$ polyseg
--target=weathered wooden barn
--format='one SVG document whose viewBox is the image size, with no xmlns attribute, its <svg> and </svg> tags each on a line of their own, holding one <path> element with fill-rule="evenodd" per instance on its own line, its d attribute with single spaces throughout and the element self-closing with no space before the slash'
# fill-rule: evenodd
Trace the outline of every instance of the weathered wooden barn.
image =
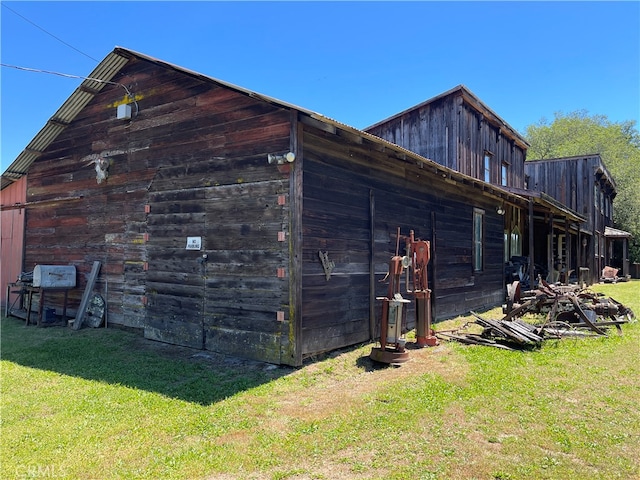
<svg viewBox="0 0 640 480">
<path fill-rule="evenodd" d="M 464 85 L 460 85 L 452 89 L 371 126 L 366 131 L 427 157 L 438 163 L 482 181 L 499 186 L 525 199 L 526 204 L 505 202 L 500 208 L 504 218 L 504 263 L 511 266 L 515 262 L 528 262 L 527 271 L 547 278 L 558 264 L 551 254 L 557 248 L 565 252 L 567 244 L 558 243 L 557 239 L 572 232 L 576 235 L 584 220 L 577 212 L 546 194 L 544 190 L 527 190 L 525 182 L 525 163 L 528 145 L 524 138 Z M 505 281 L 509 282 L 512 278 L 507 273 Z M 526 273 L 529 282 L 532 275 Z"/>
<path fill-rule="evenodd" d="M 572 231 L 570 235 L 556 236 L 553 244 L 550 248 L 554 263 L 558 265 L 568 265 L 570 269 L 581 268 L 588 268 L 589 283 L 598 282 L 605 265 L 619 267 L 621 276 L 629 274 L 628 241 L 630 234 L 613 229 L 613 202 L 617 192 L 615 182 L 599 154 L 551 159 L 526 161 L 525 170 L 529 191 L 544 192 L 559 202 L 580 214 L 585 220 L 580 226 L 579 231 Z M 614 256 L 614 246 L 617 242 L 619 249 Z"/>
<path fill-rule="evenodd" d="M 308 355 L 374 339 L 378 312 L 376 296 L 384 295 L 388 261 L 396 250 L 397 231 L 431 241 L 430 285 L 432 290 L 434 320 L 500 303 L 504 297 L 504 207 L 526 208 L 527 200 L 470 173 L 462 173 L 388 141 L 307 110 L 123 48 L 116 48 L 98 65 L 3 174 L 3 186 L 26 177 L 27 199 L 19 206 L 27 219 L 23 270 L 33 269 L 36 264 L 71 264 L 77 266 L 79 282 L 70 299 L 77 305 L 93 261 L 103 262 L 96 288 L 106 298 L 109 323 L 140 329 L 147 338 L 282 364 L 299 365 Z M 506 128 L 500 144 L 519 157 L 525 144 Z"/>
</svg>

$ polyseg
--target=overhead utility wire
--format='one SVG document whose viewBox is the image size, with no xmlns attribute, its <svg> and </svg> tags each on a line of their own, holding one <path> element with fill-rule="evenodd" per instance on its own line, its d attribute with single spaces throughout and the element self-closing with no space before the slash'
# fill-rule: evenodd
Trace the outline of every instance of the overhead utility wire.
<svg viewBox="0 0 640 480">
<path fill-rule="evenodd" d="M 122 87 L 130 98 L 135 98 L 131 92 L 124 84 L 116 82 L 103 80 L 101 79 L 57 72 L 12 65 L 1 63 L 0 64 L 1 67 L 11 68 L 24 71 L 49 74 L 63 77 L 68 78 L 80 79 L 98 82 L 99 83 L 114 85 Z"/>
<path fill-rule="evenodd" d="M 52 37 L 65 45 L 70 48 L 81 54 L 98 63 L 100 61 L 96 59 L 78 49 L 49 32 L 14 10 L 9 7 L 4 3 L 1 5 L 6 8 L 21 18 Z"/>
</svg>

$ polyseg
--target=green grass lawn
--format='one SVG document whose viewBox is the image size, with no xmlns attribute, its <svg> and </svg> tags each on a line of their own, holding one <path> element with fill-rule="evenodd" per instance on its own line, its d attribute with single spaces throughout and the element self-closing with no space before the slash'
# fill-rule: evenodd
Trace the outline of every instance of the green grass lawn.
<svg viewBox="0 0 640 480">
<path fill-rule="evenodd" d="M 546 341 L 540 349 L 520 353 L 453 343 L 411 352 L 411 359 L 400 367 L 380 367 L 368 360 L 371 344 L 333 353 L 295 369 L 242 361 L 146 341 L 136 334 L 116 329 L 26 328 L 20 319 L 2 319 L 0 478 L 134 479 L 560 479 L 639 479 L 640 471 L 640 323 L 624 324 L 622 337 L 611 330 L 609 337 Z M 611 285 L 593 287 L 640 312 L 640 281 Z M 500 319 L 499 308 L 482 315 Z"/>
</svg>

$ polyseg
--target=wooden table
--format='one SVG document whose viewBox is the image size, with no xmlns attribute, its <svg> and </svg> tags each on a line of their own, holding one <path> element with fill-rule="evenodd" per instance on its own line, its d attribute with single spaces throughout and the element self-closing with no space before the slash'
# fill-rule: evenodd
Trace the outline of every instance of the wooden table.
<svg viewBox="0 0 640 480">
<path fill-rule="evenodd" d="M 20 318 L 21 316 L 15 314 L 18 313 L 9 307 L 9 294 L 11 293 L 20 295 L 20 300 L 21 306 L 26 306 L 26 325 L 30 324 L 31 309 L 33 304 L 33 298 L 34 294 L 39 296 L 38 315 L 36 321 L 36 326 L 41 326 L 45 302 L 46 292 L 64 292 L 64 299 L 62 317 L 66 320 L 66 313 L 69 287 L 52 287 L 48 288 L 40 287 L 34 287 L 33 285 L 20 282 L 14 283 L 9 283 L 7 287 L 7 291 L 6 316 L 12 315 Z M 19 290 L 12 290 L 12 288 L 19 288 Z M 26 295 L 26 304 L 25 302 Z"/>
</svg>

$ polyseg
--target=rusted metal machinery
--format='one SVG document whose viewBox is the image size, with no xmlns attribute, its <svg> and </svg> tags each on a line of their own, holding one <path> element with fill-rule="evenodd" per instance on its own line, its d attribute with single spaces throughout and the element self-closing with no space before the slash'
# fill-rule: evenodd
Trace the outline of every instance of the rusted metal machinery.
<svg viewBox="0 0 640 480">
<path fill-rule="evenodd" d="M 405 289 L 408 294 L 413 294 L 415 299 L 416 321 L 416 347 L 421 347 L 438 345 L 438 341 L 431 328 L 431 302 L 430 297 L 431 291 L 428 287 L 427 266 L 430 259 L 430 243 L 426 241 L 415 239 L 414 230 L 410 231 L 409 237 L 401 237 L 398 227 L 396 254 L 390 259 L 388 276 L 389 282 L 387 297 L 377 297 L 377 300 L 382 301 L 379 347 L 373 347 L 370 356 L 375 361 L 389 364 L 405 362 L 408 358 L 408 353 L 405 348 L 406 340 L 403 335 L 403 331 L 405 324 L 406 310 L 405 305 L 412 302 L 402 297 L 401 288 L 401 278 L 406 268 Z M 400 238 L 405 238 L 407 256 L 399 256 Z M 411 273 L 413 289 L 409 289 L 409 273 Z"/>
<path fill-rule="evenodd" d="M 427 266 L 430 259 L 430 242 L 422 240 L 416 240 L 414 237 L 414 231 L 410 231 L 410 236 L 407 241 L 407 250 L 411 257 L 411 261 L 413 282 L 413 294 L 415 299 L 416 321 L 416 346 L 421 348 L 427 346 L 434 346 L 438 344 L 438 340 L 435 336 L 431 328 L 431 291 L 428 287 Z"/>
</svg>

